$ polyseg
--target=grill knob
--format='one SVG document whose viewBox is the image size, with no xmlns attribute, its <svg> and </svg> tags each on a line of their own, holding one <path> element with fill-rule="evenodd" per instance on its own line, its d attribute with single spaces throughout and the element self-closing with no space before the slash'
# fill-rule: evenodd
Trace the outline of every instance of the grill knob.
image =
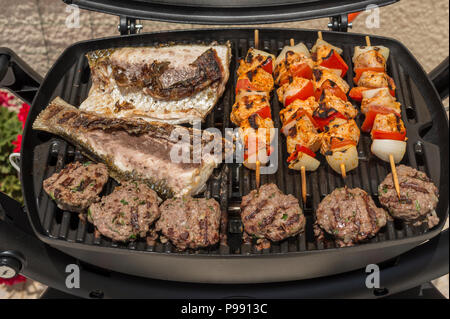
<svg viewBox="0 0 450 319">
<path fill-rule="evenodd" d="M 0 278 L 7 279 L 9 279 L 15 277 L 20 271 L 22 266 L 20 261 L 13 257 L 1 257 L 0 260 Z"/>
</svg>

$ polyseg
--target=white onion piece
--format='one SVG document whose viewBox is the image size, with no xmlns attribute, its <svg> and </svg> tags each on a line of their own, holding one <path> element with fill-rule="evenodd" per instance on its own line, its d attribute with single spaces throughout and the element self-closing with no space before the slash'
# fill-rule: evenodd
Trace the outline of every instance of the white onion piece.
<svg viewBox="0 0 450 319">
<path fill-rule="evenodd" d="M 394 159 L 394 163 L 399 163 L 403 158 L 406 151 L 406 147 L 407 143 L 403 141 L 384 139 L 374 139 L 371 148 L 372 153 L 382 160 L 388 162 L 389 162 L 389 155 L 392 154 Z"/>
<path fill-rule="evenodd" d="M 269 161 L 269 155 L 267 155 L 266 148 L 260 148 L 257 153 L 250 154 L 247 159 L 248 160 L 244 160 L 244 166 L 252 170 L 256 170 L 256 164 L 257 160 L 259 160 L 261 165 L 266 165 Z"/>
<path fill-rule="evenodd" d="M 368 90 L 363 91 L 362 94 L 363 99 L 369 99 L 375 97 L 379 92 L 386 91 L 386 93 L 390 94 L 389 89 L 384 87 L 383 88 L 379 88 Z"/>
<path fill-rule="evenodd" d="M 340 167 L 343 162 L 346 172 L 350 171 L 358 167 L 359 160 L 358 159 L 358 154 L 356 146 L 352 146 L 344 150 L 338 151 L 333 151 L 333 155 L 326 156 L 327 161 L 331 168 L 338 173 L 341 174 L 341 169 Z"/>
<path fill-rule="evenodd" d="M 301 170 L 301 167 L 304 166 L 306 171 L 315 171 L 320 165 L 320 161 L 319 161 L 313 157 L 302 152 L 298 152 L 297 159 L 292 161 L 289 165 L 289 168 L 295 170 Z"/>
<path fill-rule="evenodd" d="M 301 42 L 294 46 L 285 46 L 277 57 L 275 61 L 275 65 L 273 66 L 276 66 L 284 60 L 287 52 L 292 51 L 296 53 L 298 53 L 305 56 L 309 58 L 310 56 L 309 50 L 308 49 L 305 45 L 305 44 Z"/>
<path fill-rule="evenodd" d="M 361 54 L 370 51 L 375 50 L 373 49 L 378 48 L 380 53 L 384 58 L 387 62 L 389 55 L 390 51 L 389 50 L 387 47 L 381 46 L 356 46 L 354 52 L 353 58 L 353 62 L 355 62 L 355 59 Z"/>
<path fill-rule="evenodd" d="M 336 52 L 340 55 L 342 54 L 343 50 L 340 48 L 330 44 L 322 39 L 318 38 L 314 46 L 312 47 L 311 52 L 316 52 L 318 46 L 325 45 L 328 47 L 330 47 Z"/>
</svg>

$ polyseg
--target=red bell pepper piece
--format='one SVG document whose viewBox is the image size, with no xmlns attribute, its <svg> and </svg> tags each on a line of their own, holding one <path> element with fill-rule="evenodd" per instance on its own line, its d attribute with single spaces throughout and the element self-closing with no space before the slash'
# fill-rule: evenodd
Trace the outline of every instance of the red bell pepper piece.
<svg viewBox="0 0 450 319">
<path fill-rule="evenodd" d="M 332 51 L 327 58 L 323 59 L 320 65 L 327 68 L 334 69 L 338 69 L 342 71 L 341 76 L 342 77 L 344 77 L 348 69 L 348 66 L 339 54 L 333 50 Z"/>
<path fill-rule="evenodd" d="M 348 145 L 352 145 L 356 146 L 358 144 L 355 141 L 351 140 L 345 140 L 339 141 L 341 140 L 334 138 L 336 139 L 332 139 L 331 145 L 331 149 L 335 149 L 347 146 Z"/>
<path fill-rule="evenodd" d="M 326 125 L 327 126 L 333 119 L 337 118 L 346 119 L 348 118 L 338 112 L 334 112 L 333 114 L 326 118 L 314 117 L 314 119 L 317 124 L 317 126 L 316 127 L 323 131 Z"/>
<path fill-rule="evenodd" d="M 302 152 L 310 156 L 315 158 L 316 156 L 316 154 L 310 149 L 304 146 L 300 145 L 296 145 L 296 147 L 295 151 L 291 153 L 291 155 L 287 158 L 287 162 L 291 162 L 292 161 L 296 158 L 299 152 Z"/>
<path fill-rule="evenodd" d="M 271 57 L 268 57 L 261 66 L 262 69 L 267 72 L 271 74 L 273 73 L 273 62 Z"/>
<path fill-rule="evenodd" d="M 377 114 L 385 114 L 394 113 L 398 116 L 401 116 L 400 115 L 396 113 L 391 109 L 381 106 L 371 106 L 365 116 L 365 119 L 360 129 L 364 132 L 370 132 L 373 126 L 374 121 Z"/>
<path fill-rule="evenodd" d="M 269 106 L 267 106 L 261 109 L 254 113 L 257 113 L 261 118 L 265 119 L 267 118 L 271 118 L 271 110 Z"/>
<path fill-rule="evenodd" d="M 388 139 L 393 140 L 404 141 L 406 136 L 406 131 L 404 130 L 401 132 L 390 132 L 378 130 L 374 130 L 373 132 L 372 130 L 372 138 L 375 139 Z"/>
<path fill-rule="evenodd" d="M 293 95 L 285 97 L 285 108 L 289 105 L 294 101 L 298 99 L 303 100 L 305 100 L 311 96 L 314 96 L 314 87 L 312 82 L 310 81 L 306 81 L 308 82 Z"/>
<path fill-rule="evenodd" d="M 339 86 L 334 83 L 333 82 L 332 84 L 330 80 L 326 80 L 319 89 L 316 90 L 315 95 L 316 100 L 319 100 L 323 92 L 326 91 L 335 96 L 343 100 L 344 101 L 348 101 L 346 94 L 339 88 Z"/>
</svg>

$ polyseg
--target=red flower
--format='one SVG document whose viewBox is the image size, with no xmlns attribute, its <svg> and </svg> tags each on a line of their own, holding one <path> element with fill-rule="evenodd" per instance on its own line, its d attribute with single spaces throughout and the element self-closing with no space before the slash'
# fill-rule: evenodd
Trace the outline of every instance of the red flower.
<svg viewBox="0 0 450 319">
<path fill-rule="evenodd" d="M 19 153 L 21 149 L 22 138 L 22 134 L 18 134 L 17 137 L 17 139 L 15 141 L 11 142 L 11 143 L 16 146 L 15 147 L 13 151 L 15 153 Z"/>
<path fill-rule="evenodd" d="M 9 279 L 4 279 L 0 278 L 0 284 L 5 284 L 6 286 L 10 286 L 23 282 L 25 282 L 27 279 L 23 276 L 19 274 L 14 277 Z"/>
<path fill-rule="evenodd" d="M 14 98 L 14 97 L 10 95 L 6 92 L 1 92 L 0 90 L 0 106 L 8 107 L 14 105 L 8 102 Z"/>
<path fill-rule="evenodd" d="M 24 128 L 27 117 L 28 114 L 30 109 L 30 105 L 26 104 L 27 103 L 22 103 L 22 106 L 20 110 L 19 109 L 18 118 L 21 123 L 22 121 L 22 129 Z"/>
</svg>

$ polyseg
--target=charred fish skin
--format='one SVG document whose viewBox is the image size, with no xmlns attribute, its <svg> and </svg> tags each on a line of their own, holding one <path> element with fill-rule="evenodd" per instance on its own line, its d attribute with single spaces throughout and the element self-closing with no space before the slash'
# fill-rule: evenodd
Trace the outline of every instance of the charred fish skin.
<svg viewBox="0 0 450 319">
<path fill-rule="evenodd" d="M 139 118 L 149 121 L 159 121 L 173 124 L 186 123 L 192 123 L 196 120 L 203 120 L 212 109 L 222 95 L 229 77 L 229 66 L 231 58 L 231 45 L 228 41 L 224 44 L 213 43 L 207 44 L 199 44 L 185 45 L 175 44 L 159 47 L 127 47 L 97 50 L 87 53 L 87 57 L 91 71 L 93 84 L 86 100 L 81 104 L 80 108 L 109 116 L 132 118 Z"/>
<path fill-rule="evenodd" d="M 172 161 L 170 153 L 175 144 L 182 143 L 173 139 L 173 132 L 179 130 L 187 130 L 190 134 L 194 134 L 195 130 L 163 123 L 150 123 L 145 121 L 103 117 L 92 113 L 81 111 L 57 97 L 38 116 L 33 124 L 33 129 L 44 131 L 58 135 L 81 148 L 84 154 L 92 160 L 104 163 L 108 168 L 110 176 L 118 181 L 135 180 L 144 182 L 163 199 L 175 196 L 195 195 L 201 190 L 219 161 L 216 156 L 209 154 L 202 155 L 200 163 L 179 163 Z M 187 147 L 192 150 L 192 137 Z"/>
</svg>

